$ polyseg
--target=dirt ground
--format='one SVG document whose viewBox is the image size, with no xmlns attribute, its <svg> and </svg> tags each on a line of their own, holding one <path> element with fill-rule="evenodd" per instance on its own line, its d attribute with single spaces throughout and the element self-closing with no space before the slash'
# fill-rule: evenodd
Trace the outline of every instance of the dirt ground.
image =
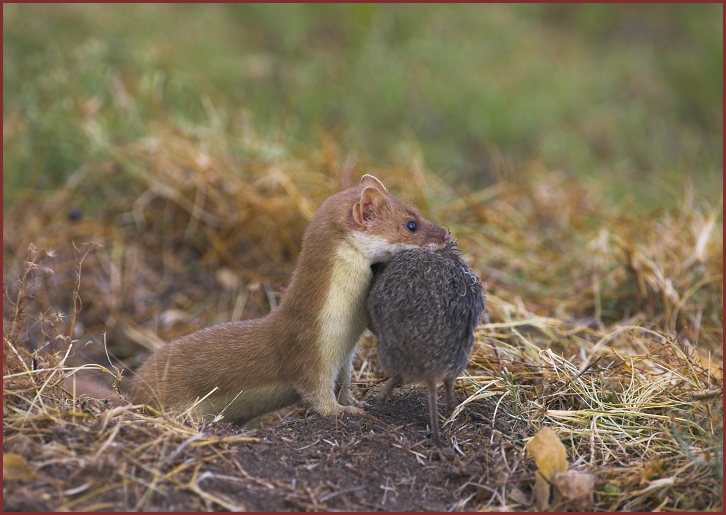
<svg viewBox="0 0 726 515">
<path fill-rule="evenodd" d="M 253 433 L 261 438 L 260 444 L 244 446 L 236 455 L 249 475 L 257 477 L 275 477 L 276 487 L 273 491 L 268 485 L 254 485 L 243 500 L 249 508 L 257 510 L 273 509 L 340 510 L 445 511 L 465 508 L 467 500 L 473 496 L 482 496 L 493 483 L 507 479 L 507 465 L 516 469 L 519 461 L 511 433 L 506 430 L 506 422 L 495 424 L 505 431 L 492 428 L 490 420 L 491 408 L 478 403 L 465 413 L 462 420 L 443 430 L 447 444 L 441 453 L 431 444 L 426 430 L 427 406 L 423 390 L 409 391 L 397 396 L 381 411 L 370 407 L 367 412 L 381 420 L 344 416 L 331 420 L 316 415 L 292 421 L 274 429 L 260 430 Z"/>
<path fill-rule="evenodd" d="M 371 404 L 364 409 L 370 417 L 341 416 L 323 417 L 300 406 L 285 414 L 283 422 L 271 428 L 243 429 L 225 423 L 211 424 L 193 437 L 160 453 L 160 471 L 172 480 L 151 478 L 147 487 L 142 486 L 151 471 L 135 470 L 130 454 L 150 444 L 138 422 L 125 427 L 100 461 L 94 440 L 104 431 L 97 426 L 104 417 L 98 415 L 88 428 L 77 424 L 55 425 L 51 437 L 71 449 L 93 449 L 95 456 L 78 456 L 74 467 L 67 462 L 46 464 L 32 482 L 4 482 L 4 511 L 91 510 L 115 510 L 174 511 L 189 509 L 267 511 L 297 510 L 312 511 L 441 511 L 473 509 L 492 502 L 515 509 L 531 502 L 532 463 L 523 463 L 522 440 L 527 436 L 512 429 L 502 415 L 492 421 L 494 405 L 481 400 L 469 403 L 453 423 L 442 427 L 443 451 L 432 445 L 427 428 L 427 402 L 424 388 L 405 386 L 396 391 L 381 411 Z M 490 499 L 504 483 L 510 485 L 509 499 Z M 85 410 L 107 412 L 108 408 L 88 402 Z M 27 458 L 42 450 L 28 440 Z M 125 476 L 141 479 L 119 488 Z M 209 445 L 193 446 L 193 441 L 213 442 Z M 117 468 L 113 456 L 121 458 Z"/>
</svg>

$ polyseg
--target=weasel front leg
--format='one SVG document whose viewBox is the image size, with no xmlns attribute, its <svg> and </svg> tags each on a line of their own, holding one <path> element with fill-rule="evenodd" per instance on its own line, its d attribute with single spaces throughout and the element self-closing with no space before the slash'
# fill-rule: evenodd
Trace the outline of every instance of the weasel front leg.
<svg viewBox="0 0 726 515">
<path fill-rule="evenodd" d="M 317 412 L 324 416 L 335 415 L 342 413 L 347 413 L 355 415 L 361 415 L 364 413 L 362 409 L 353 405 L 345 405 L 341 404 L 336 400 L 335 391 L 335 382 L 328 377 L 321 378 L 317 385 L 308 385 L 299 389 L 302 397 Z M 349 390 L 350 397 L 353 397 Z"/>
</svg>

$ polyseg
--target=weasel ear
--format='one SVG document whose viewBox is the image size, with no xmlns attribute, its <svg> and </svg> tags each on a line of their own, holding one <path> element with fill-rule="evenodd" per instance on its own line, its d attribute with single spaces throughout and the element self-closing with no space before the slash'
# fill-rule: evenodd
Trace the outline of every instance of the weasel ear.
<svg viewBox="0 0 726 515">
<path fill-rule="evenodd" d="M 365 185 L 367 187 L 373 187 L 377 189 L 383 193 L 387 193 L 387 190 L 380 180 L 373 176 L 374 175 L 366 174 L 362 176 L 360 183 Z"/>
<path fill-rule="evenodd" d="M 353 206 L 353 217 L 357 225 L 364 226 L 376 220 L 380 214 L 381 206 L 387 202 L 387 196 L 375 187 L 365 187 L 361 194 L 360 201 Z"/>
</svg>

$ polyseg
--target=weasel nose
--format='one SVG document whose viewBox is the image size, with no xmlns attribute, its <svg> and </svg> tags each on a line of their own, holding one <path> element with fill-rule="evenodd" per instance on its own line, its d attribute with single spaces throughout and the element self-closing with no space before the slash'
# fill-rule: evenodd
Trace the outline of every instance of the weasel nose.
<svg viewBox="0 0 726 515">
<path fill-rule="evenodd" d="M 444 243 L 448 243 L 451 239 L 450 232 L 448 231 L 446 231 L 443 238 Z"/>
</svg>

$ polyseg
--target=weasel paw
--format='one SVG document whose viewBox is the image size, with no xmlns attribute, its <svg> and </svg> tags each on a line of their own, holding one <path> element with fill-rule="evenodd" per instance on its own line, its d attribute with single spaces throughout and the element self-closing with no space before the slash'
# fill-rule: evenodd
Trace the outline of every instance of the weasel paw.
<svg viewBox="0 0 726 515">
<path fill-rule="evenodd" d="M 350 402 L 348 403 L 341 402 L 342 405 L 356 407 L 361 409 L 369 405 L 365 401 L 354 399 L 356 398 L 351 397 Z"/>
<path fill-rule="evenodd" d="M 360 407 L 350 405 L 346 406 L 339 404 L 335 403 L 334 405 L 324 406 L 318 406 L 316 409 L 321 415 L 326 416 L 334 416 L 345 413 L 359 416 L 365 413 Z"/>
<path fill-rule="evenodd" d="M 349 388 L 345 388 L 340 392 L 338 401 L 341 405 L 346 406 L 355 406 L 359 408 L 363 408 L 369 405 L 366 402 L 356 399 Z"/>
<path fill-rule="evenodd" d="M 363 416 L 365 413 L 362 408 L 355 406 L 349 405 L 351 406 L 344 406 L 342 410 L 341 411 L 348 414 L 358 416 Z"/>
</svg>

